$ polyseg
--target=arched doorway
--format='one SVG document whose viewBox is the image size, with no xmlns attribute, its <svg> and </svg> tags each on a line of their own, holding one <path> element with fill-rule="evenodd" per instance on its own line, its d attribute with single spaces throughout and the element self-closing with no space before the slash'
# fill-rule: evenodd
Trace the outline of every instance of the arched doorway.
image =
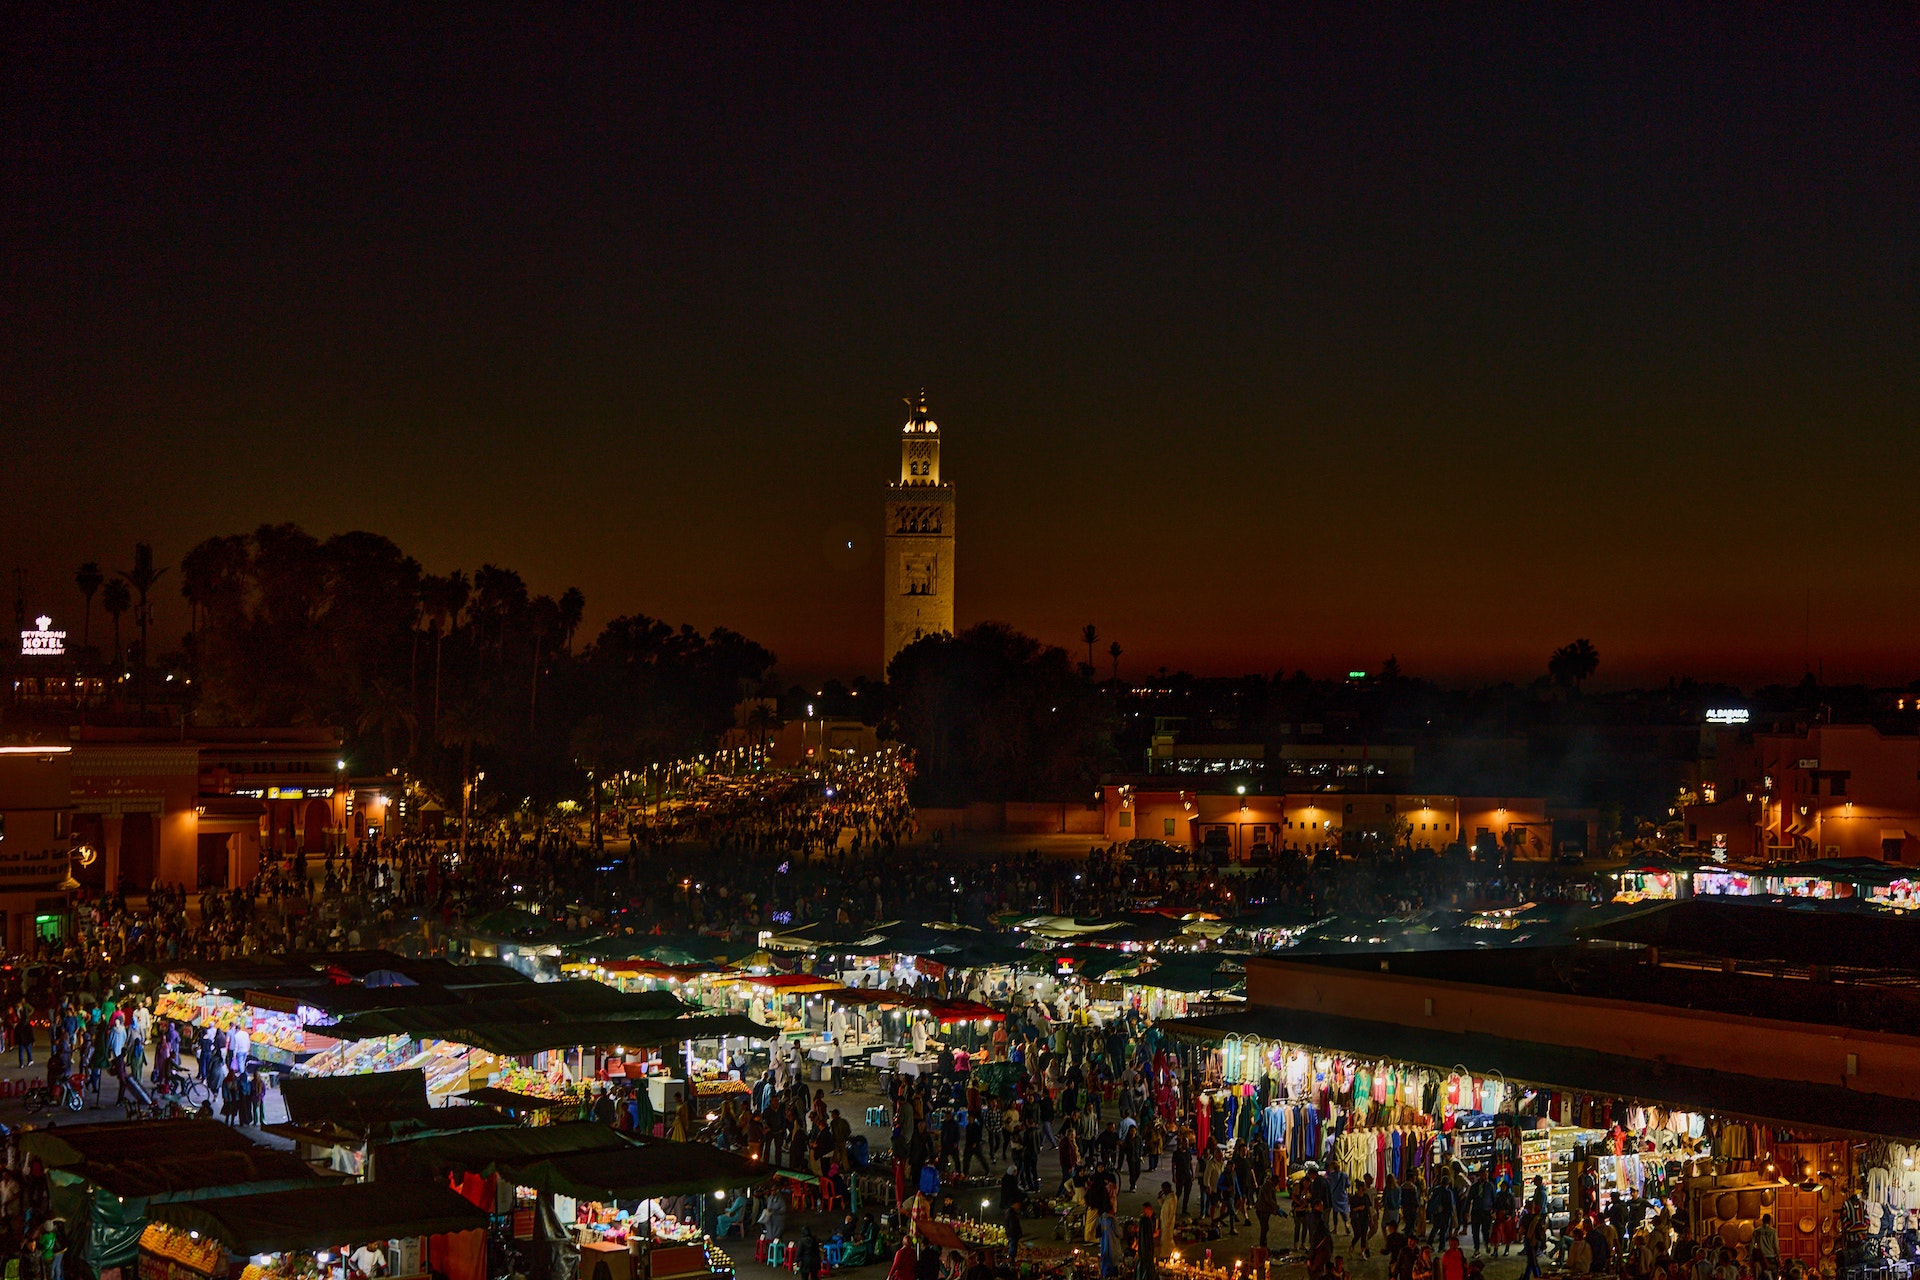
<svg viewBox="0 0 1920 1280">
<path fill-rule="evenodd" d="M 329 845 L 328 830 L 331 818 L 331 807 L 328 801 L 316 798 L 308 802 L 305 814 L 305 828 L 303 848 L 308 852 L 324 852 Z"/>
<path fill-rule="evenodd" d="M 123 815 L 119 864 L 121 877 L 135 894 L 146 894 L 155 876 L 157 846 L 156 815 L 148 813 L 131 813 Z"/>
</svg>

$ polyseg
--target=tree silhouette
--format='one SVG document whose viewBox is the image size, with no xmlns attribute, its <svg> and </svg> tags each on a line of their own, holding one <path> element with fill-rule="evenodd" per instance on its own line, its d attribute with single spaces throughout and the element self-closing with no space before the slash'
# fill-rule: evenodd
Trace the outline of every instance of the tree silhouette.
<svg viewBox="0 0 1920 1280">
<path fill-rule="evenodd" d="M 132 591 L 124 580 L 116 578 L 105 583 L 102 595 L 104 609 L 112 617 L 114 634 L 114 660 L 116 667 L 122 660 L 121 617 L 132 606 Z"/>
<path fill-rule="evenodd" d="M 578 587 L 569 587 L 559 596 L 558 605 L 564 647 L 568 655 L 572 653 L 575 634 L 584 616 L 585 598 L 583 593 Z"/>
<path fill-rule="evenodd" d="M 1564 688 L 1579 689 L 1599 666 L 1599 654 L 1594 645 L 1587 638 L 1580 638 L 1554 651 L 1547 665 L 1548 673 L 1555 683 Z"/>
<path fill-rule="evenodd" d="M 394 766 L 392 739 L 395 730 L 404 728 L 408 735 L 408 759 L 414 755 L 417 720 L 409 694 L 394 683 L 384 678 L 376 678 L 363 692 L 356 726 L 360 733 L 377 732 L 381 736 L 383 767 L 390 769 Z"/>
<path fill-rule="evenodd" d="M 1094 662 L 1094 647 L 1098 640 L 1098 633 L 1095 624 L 1089 623 L 1082 630 L 1082 639 L 1087 647 L 1087 667 L 1092 670 Z"/>
<path fill-rule="evenodd" d="M 461 612 L 467 602 L 470 589 L 465 574 L 458 569 L 444 577 L 429 579 L 422 584 L 422 594 L 430 592 L 435 642 L 434 695 L 431 731 L 438 739 L 441 702 L 443 644 L 446 636 L 458 627 Z"/>
<path fill-rule="evenodd" d="M 136 543 L 133 568 L 121 572 L 121 576 L 132 589 L 136 597 L 134 611 L 140 639 L 139 668 L 139 689 L 144 709 L 150 663 L 149 632 L 151 613 L 149 597 L 152 588 L 167 571 L 166 567 L 156 567 L 151 543 Z"/>
<path fill-rule="evenodd" d="M 80 565 L 75 576 L 75 584 L 83 595 L 84 601 L 82 650 L 90 648 L 90 618 L 93 599 L 105 580 L 104 575 L 97 562 L 88 561 Z"/>
<path fill-rule="evenodd" d="M 475 745 L 491 745 L 499 740 L 499 724 L 492 700 L 472 694 L 452 701 L 444 708 L 438 728 L 442 745 L 461 747 L 460 783 L 462 790 L 461 850 L 464 858 L 468 850 L 471 810 L 471 787 L 474 780 L 472 756 Z"/>
<path fill-rule="evenodd" d="M 757 703 L 747 717 L 747 727 L 755 731 L 758 745 L 764 750 L 769 735 L 780 728 L 782 723 L 776 710 L 766 702 L 762 701 Z"/>
<path fill-rule="evenodd" d="M 1112 666 L 1112 678 L 1117 682 L 1118 663 L 1123 651 L 1119 643 L 1115 641 L 1109 645 L 1108 652 Z"/>
</svg>

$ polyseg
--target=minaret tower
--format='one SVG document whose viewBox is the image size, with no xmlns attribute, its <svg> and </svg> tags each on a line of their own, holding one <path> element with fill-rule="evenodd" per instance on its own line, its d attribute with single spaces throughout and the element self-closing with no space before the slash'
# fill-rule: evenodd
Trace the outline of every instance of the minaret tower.
<svg viewBox="0 0 1920 1280">
<path fill-rule="evenodd" d="M 954 491 L 942 481 L 939 430 L 928 414 L 923 391 L 917 401 L 908 401 L 911 413 L 902 429 L 900 477 L 886 492 L 884 560 L 885 618 L 882 672 L 899 651 L 924 636 L 954 631 Z"/>
</svg>

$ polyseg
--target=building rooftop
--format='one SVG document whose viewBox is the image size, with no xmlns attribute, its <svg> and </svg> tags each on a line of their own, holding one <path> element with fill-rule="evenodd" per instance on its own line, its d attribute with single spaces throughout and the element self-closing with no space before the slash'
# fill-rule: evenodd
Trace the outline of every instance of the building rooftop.
<svg viewBox="0 0 1920 1280">
<path fill-rule="evenodd" d="M 1332 954 L 1283 952 L 1250 961 L 1305 964 L 1499 988 L 1632 1001 L 1652 1005 L 1906 1035 L 1920 1025 L 1920 921 L 1866 914 L 1695 900 L 1654 905 L 1575 930 L 1576 938 L 1558 945 L 1380 952 L 1374 949 Z"/>
</svg>

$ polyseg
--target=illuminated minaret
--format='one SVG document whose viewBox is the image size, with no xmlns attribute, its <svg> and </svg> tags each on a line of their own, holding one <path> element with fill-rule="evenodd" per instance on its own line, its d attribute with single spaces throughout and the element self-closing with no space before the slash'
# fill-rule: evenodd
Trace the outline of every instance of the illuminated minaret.
<svg viewBox="0 0 1920 1280">
<path fill-rule="evenodd" d="M 938 426 L 929 418 L 923 392 L 917 402 L 909 401 L 910 415 L 902 429 L 900 477 L 888 490 L 885 506 L 886 529 L 884 561 L 885 619 L 882 673 L 898 652 L 923 636 L 954 631 L 954 495 L 952 487 L 942 482 Z"/>
</svg>

